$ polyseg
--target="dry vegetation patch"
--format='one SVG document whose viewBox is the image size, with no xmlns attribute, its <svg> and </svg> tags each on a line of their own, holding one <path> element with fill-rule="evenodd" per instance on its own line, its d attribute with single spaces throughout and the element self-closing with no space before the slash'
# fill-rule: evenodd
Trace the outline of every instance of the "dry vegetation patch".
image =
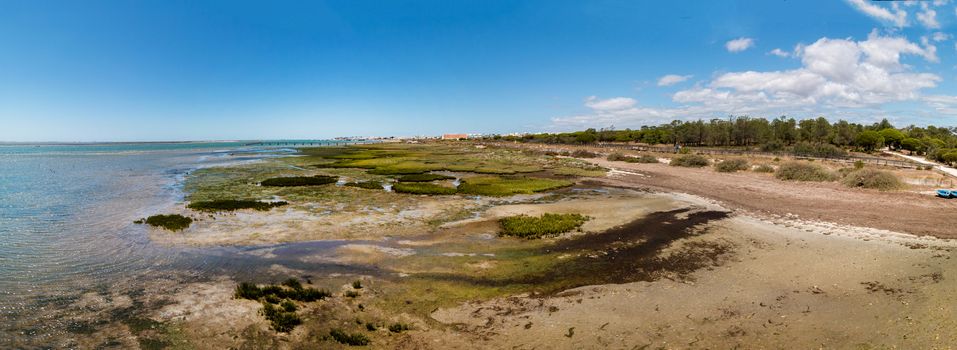
<svg viewBox="0 0 957 350">
<path fill-rule="evenodd" d="M 848 173 L 841 181 L 845 186 L 852 187 L 857 187 L 873 189 L 884 191 L 896 190 L 902 188 L 903 184 L 898 177 L 891 173 L 886 171 L 871 169 L 860 169 Z"/>
<path fill-rule="evenodd" d="M 778 179 L 790 181 L 813 181 L 820 182 L 833 181 L 837 179 L 837 175 L 820 165 L 794 161 L 785 163 L 780 166 L 774 174 Z"/>
</svg>

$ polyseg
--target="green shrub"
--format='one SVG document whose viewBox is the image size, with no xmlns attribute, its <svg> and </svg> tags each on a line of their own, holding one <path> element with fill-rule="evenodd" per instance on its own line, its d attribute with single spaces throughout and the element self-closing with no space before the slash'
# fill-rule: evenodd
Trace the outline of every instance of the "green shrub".
<svg viewBox="0 0 957 350">
<path fill-rule="evenodd" d="M 317 175 L 310 177 L 303 176 L 289 177 L 284 177 L 272 178 L 265 180 L 260 183 L 262 186 L 277 187 L 287 187 L 310 186 L 324 185 L 338 182 L 338 177 L 334 176 Z"/>
<path fill-rule="evenodd" d="M 361 281 L 362 280 L 357 280 L 352 283 L 352 287 L 355 289 L 362 289 L 363 287 Z"/>
<path fill-rule="evenodd" d="M 854 168 L 857 169 L 863 169 L 865 165 L 863 161 L 859 160 L 858 160 L 854 162 Z"/>
<path fill-rule="evenodd" d="M 899 189 L 904 186 L 901 181 L 893 174 L 889 172 L 872 169 L 859 169 L 849 173 L 842 179 L 842 183 L 846 186 L 851 187 L 859 187 L 886 191 Z"/>
<path fill-rule="evenodd" d="M 399 176 L 396 180 L 400 182 L 428 182 L 440 180 L 449 180 L 455 178 L 451 176 L 442 175 L 438 174 L 425 173 L 423 174 L 414 174 Z"/>
<path fill-rule="evenodd" d="M 847 156 L 847 152 L 842 149 L 830 144 L 801 142 L 793 146 L 793 154 L 801 156 L 808 156 L 826 158 L 838 158 Z"/>
<path fill-rule="evenodd" d="M 609 161 L 623 161 L 627 156 L 617 152 L 612 152 L 614 153 L 609 154 L 606 159 Z"/>
<path fill-rule="evenodd" d="M 345 186 L 376 190 L 382 190 L 383 188 L 382 183 L 375 181 L 363 181 L 361 182 L 354 182 L 344 183 Z"/>
<path fill-rule="evenodd" d="M 345 292 L 344 291 L 344 296 L 350 298 L 355 298 L 361 295 L 360 294 L 360 293 L 356 291 L 350 290 Z"/>
<path fill-rule="evenodd" d="M 778 179 L 796 181 L 835 181 L 837 176 L 830 171 L 818 165 L 799 162 L 787 162 L 780 166 L 775 173 L 775 175 Z"/>
<path fill-rule="evenodd" d="M 435 195 L 451 195 L 456 193 L 456 188 L 442 186 L 430 183 L 400 183 L 393 184 L 392 190 L 399 193 Z"/>
<path fill-rule="evenodd" d="M 585 150 L 575 150 L 575 151 L 571 153 L 571 157 L 578 158 L 596 158 L 600 155 L 597 153 Z"/>
<path fill-rule="evenodd" d="M 388 327 L 389 331 L 395 333 L 399 333 L 408 330 L 412 329 L 411 328 L 410 326 L 402 323 L 394 323 Z"/>
<path fill-rule="evenodd" d="M 151 216 L 143 220 L 138 220 L 133 223 L 144 223 L 154 227 L 160 227 L 172 231 L 178 231 L 183 230 L 189 227 L 193 221 L 192 218 L 183 216 L 178 214 L 170 214 L 168 215 L 157 215 Z"/>
<path fill-rule="evenodd" d="M 648 155 L 642 155 L 638 157 L 621 155 L 621 153 L 611 153 L 607 158 L 607 160 L 612 161 L 622 161 L 632 163 L 658 163 L 658 159 L 652 156 Z"/>
<path fill-rule="evenodd" d="M 781 151 L 785 148 L 785 144 L 782 141 L 778 140 L 773 140 L 766 143 L 761 146 L 760 150 L 764 152 L 777 152 Z"/>
<path fill-rule="evenodd" d="M 213 212 L 232 211 L 244 209 L 252 209 L 260 211 L 267 211 L 275 207 L 287 205 L 288 203 L 284 201 L 269 202 L 265 202 L 253 200 L 214 200 L 210 201 L 204 201 L 192 202 L 186 207 L 193 210 L 208 212 Z"/>
<path fill-rule="evenodd" d="M 336 342 L 352 346 L 364 346 L 369 344 L 370 342 L 369 338 L 364 335 L 359 333 L 353 334 L 349 334 L 339 329 L 332 329 L 329 334 Z"/>
<path fill-rule="evenodd" d="M 459 193 L 475 195 L 496 196 L 508 196 L 518 194 L 529 194 L 570 186 L 574 183 L 572 182 L 563 180 L 529 177 L 511 177 L 511 178 L 491 176 L 484 176 L 464 179 L 457 189 Z"/>
<path fill-rule="evenodd" d="M 499 236 L 514 236 L 529 239 L 541 238 L 541 236 L 559 234 L 571 231 L 577 229 L 585 223 L 589 218 L 579 214 L 551 214 L 547 213 L 537 217 L 522 215 L 506 217 L 499 220 L 502 229 Z"/>
<path fill-rule="evenodd" d="M 749 169 L 749 165 L 747 161 L 743 159 L 732 159 L 723 161 L 715 165 L 716 171 L 721 172 L 734 172 Z"/>
<path fill-rule="evenodd" d="M 671 166 L 692 167 L 702 167 L 710 165 L 710 161 L 706 158 L 702 156 L 698 155 L 683 155 L 672 158 L 670 164 Z"/>
<path fill-rule="evenodd" d="M 772 173 L 776 170 L 771 166 L 766 164 L 762 164 L 757 166 L 753 169 L 754 172 L 763 173 Z"/>
<path fill-rule="evenodd" d="M 368 331 L 375 331 L 377 330 L 377 326 L 372 323 L 366 323 L 365 326 Z"/>
<path fill-rule="evenodd" d="M 659 161 L 656 157 L 649 155 L 642 155 L 638 157 L 637 158 L 635 162 L 638 163 L 659 163 Z"/>
<path fill-rule="evenodd" d="M 269 303 L 263 302 L 263 309 L 259 312 L 270 322 L 272 329 L 278 332 L 288 332 L 292 331 L 294 327 L 302 323 L 301 318 L 293 312 L 284 311 L 284 310 Z"/>
</svg>

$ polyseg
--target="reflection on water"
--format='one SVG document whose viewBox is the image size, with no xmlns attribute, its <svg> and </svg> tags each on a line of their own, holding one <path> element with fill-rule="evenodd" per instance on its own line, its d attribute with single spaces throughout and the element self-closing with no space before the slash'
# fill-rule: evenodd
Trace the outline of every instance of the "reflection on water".
<svg viewBox="0 0 957 350">
<path fill-rule="evenodd" d="M 251 278 L 272 264 L 282 264 L 291 268 L 345 270 L 350 267 L 331 265 L 306 264 L 296 257 L 296 249 L 312 253 L 333 248 L 340 242 L 310 243 L 297 249 L 287 245 L 271 248 L 292 250 L 282 256 L 265 256 L 249 253 L 266 248 L 169 248 L 153 245 L 147 238 L 147 228 L 131 223 L 135 219 L 162 212 L 182 201 L 181 181 L 190 170 L 235 162 L 246 162 L 290 153 L 288 149 L 245 149 L 238 143 L 179 144 L 76 145 L 32 146 L 28 145 L 0 146 L 0 292 L 0 349 L 6 344 L 55 344 L 57 338 L 70 330 L 70 323 L 61 318 L 47 319 L 36 308 L 74 300 L 85 291 L 120 288 L 136 289 L 129 281 L 142 281 L 174 271 L 198 277 L 223 274 L 239 278 Z"/>
</svg>

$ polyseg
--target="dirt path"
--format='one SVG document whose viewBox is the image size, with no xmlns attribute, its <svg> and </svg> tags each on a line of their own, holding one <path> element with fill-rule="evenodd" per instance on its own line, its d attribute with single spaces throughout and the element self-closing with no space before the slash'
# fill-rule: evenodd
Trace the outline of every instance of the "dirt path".
<svg viewBox="0 0 957 350">
<path fill-rule="evenodd" d="M 945 166 L 935 162 L 930 161 L 923 157 L 911 156 L 902 154 L 897 152 L 885 151 L 885 153 L 889 154 L 910 160 L 923 164 L 928 165 L 932 165 L 936 171 L 937 170 L 954 177 L 957 177 L 957 169 Z"/>
<path fill-rule="evenodd" d="M 796 215 L 803 219 L 817 220 L 859 226 L 876 228 L 918 235 L 929 235 L 942 238 L 957 238 L 957 201 L 949 201 L 914 192 L 882 192 L 871 190 L 849 189 L 835 183 L 809 183 L 780 181 L 770 175 L 746 172 L 730 174 L 718 173 L 709 168 L 696 169 L 670 166 L 663 164 L 636 164 L 593 159 L 592 163 L 619 171 L 600 181 L 610 185 L 687 193 L 717 200 L 734 209 L 742 209 L 758 214 L 783 216 Z"/>
</svg>

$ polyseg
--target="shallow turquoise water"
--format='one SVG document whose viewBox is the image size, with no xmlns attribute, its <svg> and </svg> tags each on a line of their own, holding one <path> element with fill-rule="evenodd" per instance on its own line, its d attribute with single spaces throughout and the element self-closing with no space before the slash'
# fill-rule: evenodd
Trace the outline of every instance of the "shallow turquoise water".
<svg viewBox="0 0 957 350">
<path fill-rule="evenodd" d="M 254 271 L 248 267 L 263 265 L 261 260 L 236 248 L 166 248 L 150 244 L 145 226 L 131 224 L 133 220 L 157 213 L 173 203 L 182 201 L 181 181 L 189 171 L 198 168 L 286 155 L 294 150 L 281 148 L 249 148 L 238 142 L 217 143 L 38 145 L 0 145 L 0 348 L 63 344 L 56 341 L 68 335 L 68 324 L 58 319 L 44 319 L 37 309 L 51 300 L 72 300 L 87 290 L 105 290 L 137 278 L 173 269 L 199 276 L 214 274 L 235 275 Z"/>
</svg>

